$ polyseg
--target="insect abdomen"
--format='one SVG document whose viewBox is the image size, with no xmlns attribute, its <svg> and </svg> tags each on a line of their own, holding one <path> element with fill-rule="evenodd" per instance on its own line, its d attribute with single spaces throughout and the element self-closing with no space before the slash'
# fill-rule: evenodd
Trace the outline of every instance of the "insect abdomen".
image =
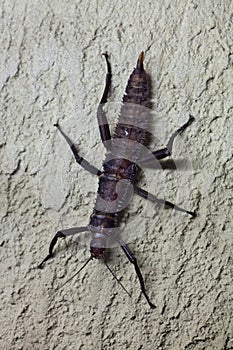
<svg viewBox="0 0 233 350">
<path fill-rule="evenodd" d="M 124 138 L 132 140 L 137 142 L 141 144 L 145 144 L 148 135 L 149 116 L 149 112 L 148 107 L 150 107 L 150 83 L 149 78 L 143 67 L 143 59 L 144 55 L 143 51 L 139 56 L 136 68 L 135 68 L 128 81 L 126 89 L 126 92 L 123 97 L 123 102 L 117 124 L 115 129 L 113 138 Z"/>
<path fill-rule="evenodd" d="M 127 84 L 119 117 L 111 143 L 110 151 L 107 152 L 105 160 L 103 164 L 104 172 L 99 178 L 99 182 L 98 193 L 93 213 L 90 222 L 90 226 L 93 234 L 93 238 L 91 248 L 91 252 L 98 247 L 93 256 L 98 257 L 98 254 L 102 254 L 106 245 L 100 246 L 101 241 L 98 237 L 95 241 L 95 232 L 100 232 L 110 236 L 114 229 L 118 227 L 122 212 L 129 205 L 131 197 L 133 193 L 133 184 L 139 169 L 137 165 L 137 161 L 140 157 L 143 147 L 146 142 L 148 134 L 148 127 L 150 114 L 148 108 L 150 104 L 149 97 L 149 79 L 143 67 L 143 53 L 140 53 L 137 65 L 130 77 Z"/>
</svg>

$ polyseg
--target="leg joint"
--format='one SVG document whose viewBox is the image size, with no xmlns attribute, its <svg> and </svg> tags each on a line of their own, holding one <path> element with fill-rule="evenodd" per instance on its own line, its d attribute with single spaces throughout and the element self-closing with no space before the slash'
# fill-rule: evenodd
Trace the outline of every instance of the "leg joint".
<svg viewBox="0 0 233 350">
<path fill-rule="evenodd" d="M 56 234 L 56 238 L 65 238 L 66 237 L 65 234 L 64 234 L 60 231 L 59 230 Z"/>
</svg>

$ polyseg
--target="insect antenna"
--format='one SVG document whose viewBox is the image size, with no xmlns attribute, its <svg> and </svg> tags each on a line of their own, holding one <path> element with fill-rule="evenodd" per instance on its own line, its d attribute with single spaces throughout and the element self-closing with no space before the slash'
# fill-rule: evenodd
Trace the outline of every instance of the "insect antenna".
<svg viewBox="0 0 233 350">
<path fill-rule="evenodd" d="M 129 296 L 130 298 L 131 296 L 131 295 L 126 289 L 114 273 L 106 262 L 105 260 L 104 263 L 107 268 L 111 273 L 114 278 L 121 286 L 124 290 Z"/>
<path fill-rule="evenodd" d="M 83 264 L 83 265 L 78 271 L 67 280 L 60 286 L 56 289 L 55 290 L 53 294 L 52 292 L 52 295 L 56 293 L 56 292 L 62 288 L 68 283 L 81 272 L 92 259 L 93 259 L 92 256 Z"/>
</svg>

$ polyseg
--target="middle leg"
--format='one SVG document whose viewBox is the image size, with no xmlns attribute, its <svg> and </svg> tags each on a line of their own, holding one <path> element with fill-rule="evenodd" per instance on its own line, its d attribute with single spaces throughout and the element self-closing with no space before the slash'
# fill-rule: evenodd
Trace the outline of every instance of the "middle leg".
<svg viewBox="0 0 233 350">
<path fill-rule="evenodd" d="M 157 198 L 152 194 L 140 188 L 135 186 L 134 188 L 134 192 L 138 195 L 150 201 L 150 202 L 159 204 L 164 205 L 170 208 L 174 209 L 178 211 L 184 212 L 194 217 L 196 216 L 196 213 L 191 211 L 188 211 L 174 204 L 169 201 Z"/>
<path fill-rule="evenodd" d="M 92 174 L 100 176 L 102 172 L 92 165 L 86 160 L 82 157 L 80 156 L 74 144 L 70 138 L 65 134 L 61 128 L 58 123 L 54 124 L 54 125 L 59 131 L 63 136 L 68 144 L 69 144 L 71 150 L 74 156 L 77 163 L 79 164 L 86 170 Z"/>
</svg>

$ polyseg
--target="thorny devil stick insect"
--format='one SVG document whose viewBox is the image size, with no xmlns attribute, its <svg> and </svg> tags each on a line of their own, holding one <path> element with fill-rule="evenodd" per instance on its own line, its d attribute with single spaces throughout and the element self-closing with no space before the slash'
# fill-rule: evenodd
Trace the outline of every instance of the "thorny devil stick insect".
<svg viewBox="0 0 233 350">
<path fill-rule="evenodd" d="M 71 228 L 58 231 L 51 241 L 49 248 L 49 253 L 38 267 L 41 268 L 45 262 L 53 256 L 53 251 L 58 239 L 86 231 L 90 231 L 92 235 L 92 239 L 90 245 L 90 257 L 75 275 L 79 273 L 93 258 L 102 260 L 114 277 L 121 285 L 125 289 L 108 265 L 106 259 L 106 253 L 109 240 L 119 244 L 128 259 L 134 266 L 140 285 L 141 291 L 152 309 L 156 307 L 150 300 L 146 292 L 143 278 L 136 259 L 126 243 L 121 239 L 119 226 L 123 211 L 128 205 L 133 192 L 142 197 L 147 199 L 153 203 L 163 203 L 167 206 L 186 213 L 194 217 L 195 213 L 181 208 L 168 201 L 159 199 L 146 191 L 136 186 L 136 178 L 140 172 L 140 168 L 137 164 L 146 164 L 154 159 L 161 160 L 171 155 L 173 143 L 176 136 L 180 134 L 193 122 L 194 118 L 190 116 L 188 121 L 176 131 L 171 136 L 165 148 L 150 153 L 143 157 L 142 153 L 142 149 L 147 144 L 147 140 L 149 136 L 148 130 L 149 118 L 148 108 L 144 108 L 150 106 L 150 86 L 149 77 L 145 71 L 143 65 L 144 53 L 140 52 L 136 67 L 129 78 L 119 116 L 113 135 L 111 135 L 105 112 L 103 108 L 104 104 L 106 103 L 111 81 L 111 67 L 109 62 L 107 53 L 103 54 L 106 60 L 107 70 L 105 87 L 97 112 L 97 117 L 101 139 L 107 151 L 105 159 L 103 163 L 103 171 L 99 170 L 82 157 L 79 154 L 75 146 L 68 136 L 63 132 L 58 124 L 55 125 L 63 136 L 69 145 L 77 162 L 86 170 L 99 177 L 98 193 L 94 209 L 88 226 Z"/>
</svg>

